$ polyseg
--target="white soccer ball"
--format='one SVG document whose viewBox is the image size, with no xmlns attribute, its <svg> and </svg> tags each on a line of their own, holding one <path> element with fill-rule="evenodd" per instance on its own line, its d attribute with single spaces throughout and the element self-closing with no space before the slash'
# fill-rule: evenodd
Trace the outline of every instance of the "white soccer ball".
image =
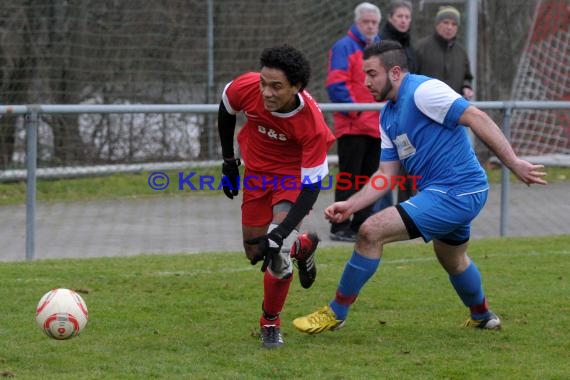
<svg viewBox="0 0 570 380">
<path fill-rule="evenodd" d="M 47 292 L 40 300 L 37 306 L 35 319 L 38 325 L 47 336 L 59 340 L 68 339 L 77 335 L 83 330 L 87 323 L 88 319 L 88 310 L 86 304 L 80 295 L 73 290 L 62 288 L 58 288 Z"/>
</svg>

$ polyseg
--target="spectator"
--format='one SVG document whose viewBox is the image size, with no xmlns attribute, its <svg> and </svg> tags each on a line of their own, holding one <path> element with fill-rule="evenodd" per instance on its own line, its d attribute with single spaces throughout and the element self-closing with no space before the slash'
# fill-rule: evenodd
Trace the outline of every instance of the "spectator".
<svg viewBox="0 0 570 380">
<path fill-rule="evenodd" d="M 237 136 L 241 152 L 246 164 L 244 176 L 241 225 L 246 256 L 252 264 L 262 261 L 264 295 L 260 320 L 260 335 L 263 348 L 279 348 L 284 344 L 280 326 L 280 314 L 283 308 L 293 276 L 292 259 L 296 261 L 301 285 L 308 289 L 313 283 L 317 274 L 314 257 L 319 239 L 314 233 L 298 233 L 299 226 L 316 201 L 321 187 L 321 179 L 328 174 L 327 151 L 335 140 L 316 102 L 305 89 L 310 77 L 310 66 L 303 54 L 290 46 L 284 45 L 263 50 L 260 59 L 260 71 L 246 73 L 237 77 L 226 86 L 223 92 L 218 114 L 218 128 L 224 161 L 222 168 L 224 194 L 231 199 L 237 196 L 241 186 L 239 170 L 240 160 L 235 155 L 233 146 L 237 112 L 243 112 L 247 119 Z"/>
<path fill-rule="evenodd" d="M 417 64 L 415 51 L 412 45 L 411 38 L 412 4 L 406 0 L 395 0 L 390 3 L 388 10 L 388 18 L 381 31 L 380 36 L 382 40 L 393 40 L 399 42 L 406 52 L 409 73 L 415 73 Z"/>
<path fill-rule="evenodd" d="M 469 60 L 465 49 L 456 39 L 457 34 L 460 23 L 460 13 L 456 8 L 449 6 L 439 8 L 435 18 L 435 30 L 433 34 L 424 38 L 418 42 L 416 49 L 418 67 L 417 68 L 417 73 L 432 77 L 441 80 L 447 84 L 454 90 L 468 100 L 473 98 L 472 83 L 473 77 L 470 70 Z"/>
<path fill-rule="evenodd" d="M 356 6 L 354 13 L 354 21 L 346 35 L 337 41 L 330 50 L 327 83 L 327 90 L 330 100 L 335 103 L 373 103 L 374 99 L 364 85 L 365 74 L 362 70 L 362 53 L 365 47 L 380 40 L 378 33 L 381 16 L 380 8 L 366 1 Z M 380 146 L 379 111 L 353 112 L 337 112 L 333 115 L 335 135 L 337 139 L 339 172 L 349 174 L 352 181 L 349 189 L 335 188 L 335 201 L 347 200 L 356 190 L 354 180 L 355 176 L 370 176 L 378 169 Z M 331 223 L 330 236 L 332 240 L 354 242 L 356 238 L 356 234 L 360 226 L 373 211 L 371 206 L 354 213 L 352 220 L 347 220 L 341 223 Z M 387 205 L 380 208 L 392 205 L 391 196 L 386 198 Z"/>
<path fill-rule="evenodd" d="M 411 42 L 412 5 L 409 1 L 403 0 L 396 0 L 391 2 L 388 11 L 388 18 L 380 33 L 381 40 L 393 40 L 399 42 L 405 50 L 409 72 L 414 73 L 417 67 L 415 52 Z M 405 201 L 411 197 L 416 193 L 412 179 L 408 177 L 404 168 L 402 167 L 399 175 L 403 176 L 407 178 L 402 187 L 398 187 L 397 196 L 397 202 L 400 203 Z"/>
</svg>

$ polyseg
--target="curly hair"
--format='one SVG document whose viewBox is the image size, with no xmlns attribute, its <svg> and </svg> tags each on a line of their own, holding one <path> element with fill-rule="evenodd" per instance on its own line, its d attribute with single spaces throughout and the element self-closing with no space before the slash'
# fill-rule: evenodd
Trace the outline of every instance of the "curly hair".
<svg viewBox="0 0 570 380">
<path fill-rule="evenodd" d="M 311 72 L 310 65 L 308 61 L 300 51 L 286 44 L 283 45 L 269 48 L 267 48 L 263 51 L 260 57 L 260 68 L 264 67 L 282 70 L 291 85 L 301 84 L 300 90 L 303 90 L 308 84 Z"/>
</svg>

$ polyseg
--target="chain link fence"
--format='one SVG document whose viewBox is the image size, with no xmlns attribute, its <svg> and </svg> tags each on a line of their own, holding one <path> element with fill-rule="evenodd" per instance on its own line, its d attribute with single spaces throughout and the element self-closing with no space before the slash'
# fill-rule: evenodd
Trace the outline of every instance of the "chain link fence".
<svg viewBox="0 0 570 380">
<path fill-rule="evenodd" d="M 169 0 L 158 2 L 150 0 L 30 0 L 5 4 L 0 11 L 0 94 L 2 104 L 75 104 L 79 105 L 216 104 L 226 83 L 242 72 L 258 69 L 258 57 L 263 47 L 283 43 L 290 43 L 305 52 L 312 66 L 312 77 L 308 89 L 320 103 L 328 101 L 325 90 L 328 50 L 335 41 L 345 34 L 353 19 L 353 9 L 360 1 L 326 0 L 305 1 L 301 0 L 213 0 L 201 1 Z M 42 114 L 38 130 L 38 167 L 51 167 L 217 159 L 220 155 L 217 145 L 211 144 L 215 128 L 213 117 L 202 114 Z M 560 13 L 568 0 L 482 0 L 478 2 L 477 73 L 477 100 L 507 100 L 511 98 L 513 81 L 537 12 L 554 29 L 562 22 L 537 6 L 542 3 Z M 5 113 L 0 119 L 0 169 L 22 169 L 25 161 L 23 117 Z M 413 41 L 433 32 L 434 15 L 444 2 L 436 0 L 414 0 Z M 467 1 L 451 1 L 462 13 L 459 40 L 466 42 Z M 389 0 L 375 2 L 383 11 L 383 23 Z M 477 144 L 478 153 L 485 159 L 486 148 Z"/>
<path fill-rule="evenodd" d="M 325 82 L 328 50 L 334 41 L 345 34 L 353 19 L 353 9 L 360 1 L 324 0 L 308 1 L 248 0 L 166 1 L 136 0 L 30 0 L 7 3 L 0 10 L 0 95 L 4 106 L 0 106 L 0 181 L 27 181 L 27 205 L 0 207 L 0 237 L 5 244 L 0 260 L 30 258 L 132 254 L 144 252 L 190 252 L 241 248 L 220 245 L 219 229 L 233 242 L 241 240 L 234 225 L 220 217 L 228 210 L 217 201 L 182 197 L 183 203 L 154 200 L 149 202 L 113 201 L 94 204 L 60 205 L 35 205 L 36 178 L 55 178 L 141 170 L 178 169 L 219 160 L 214 114 L 224 85 L 241 72 L 258 69 L 258 56 L 264 47 L 287 42 L 305 52 L 313 68 L 309 90 L 321 104 L 329 122 L 332 111 L 349 109 L 326 103 Z M 570 129 L 569 80 L 570 0 L 479 0 L 478 4 L 476 90 L 476 104 L 487 110 L 501 126 L 512 129 L 520 147 L 530 146 L 532 154 L 559 153 L 568 158 Z M 505 181 L 494 190 L 473 236 L 532 235 L 568 233 L 568 189 L 564 184 L 528 192 Z M 433 32 L 433 19 L 439 5 L 452 2 L 463 14 L 459 39 L 465 41 L 466 1 L 414 0 L 413 41 Z M 475 147 L 481 162 L 490 159 L 487 149 L 475 140 Z M 389 0 L 375 2 L 384 12 Z M 354 105 L 359 111 L 380 105 Z"/>
</svg>

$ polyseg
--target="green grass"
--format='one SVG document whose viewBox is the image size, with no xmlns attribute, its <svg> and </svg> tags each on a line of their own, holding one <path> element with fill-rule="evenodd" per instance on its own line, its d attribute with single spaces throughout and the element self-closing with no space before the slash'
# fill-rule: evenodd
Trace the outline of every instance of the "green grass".
<svg viewBox="0 0 570 380">
<path fill-rule="evenodd" d="M 555 237 L 494 239 L 473 241 L 470 252 L 483 274 L 484 284 L 491 307 L 503 318 L 504 329 L 500 332 L 467 330 L 459 326 L 468 315 L 427 244 L 395 244 L 387 247 L 379 272 L 369 282 L 354 305 L 345 329 L 310 337 L 295 331 L 291 324 L 292 319 L 325 304 L 333 295 L 340 275 L 351 250 L 350 246 L 319 250 L 317 281 L 310 290 L 303 290 L 295 278 L 282 318 L 286 344 L 281 350 L 262 350 L 257 336 L 263 278 L 258 267 L 251 267 L 241 253 L 182 255 L 145 255 L 122 258 L 106 258 L 0 263 L 0 316 L 0 374 L 22 379 L 386 379 L 568 379 L 570 372 L 570 285 L 570 236 Z M 55 341 L 44 336 L 34 323 L 34 309 L 42 294 L 54 287 L 66 287 L 80 290 L 89 308 L 90 321 L 81 335 L 68 341 Z"/>
<path fill-rule="evenodd" d="M 100 200 L 123 198 L 135 198 L 159 196 L 175 196 L 185 194 L 189 192 L 213 195 L 221 194 L 221 191 L 210 191 L 203 185 L 204 190 L 190 190 L 186 185 L 183 191 L 178 190 L 178 173 L 182 172 L 185 176 L 193 172 L 197 174 L 189 180 L 196 188 L 200 188 L 198 176 L 214 176 L 214 186 L 220 185 L 220 170 L 217 166 L 210 168 L 193 168 L 177 171 L 167 171 L 166 173 L 170 179 L 170 184 L 166 190 L 158 191 L 153 190 L 149 187 L 148 180 L 151 172 L 116 174 L 105 176 L 55 180 L 39 179 L 37 183 L 37 200 L 43 202 L 54 202 Z M 0 205 L 24 204 L 26 199 L 26 185 L 23 181 L 14 183 L 0 183 Z M 548 175 L 546 179 L 550 182 L 570 181 L 570 168 L 553 167 L 547 169 Z M 501 169 L 494 168 L 487 171 L 491 183 L 499 183 L 501 179 Z M 334 175 L 338 170 L 334 166 L 331 171 Z M 511 173 L 511 181 L 517 180 Z"/>
<path fill-rule="evenodd" d="M 173 196 L 185 194 L 191 191 L 202 194 L 218 194 L 222 191 L 209 191 L 207 187 L 199 185 L 198 176 L 215 176 L 214 186 L 220 185 L 220 168 L 190 168 L 185 170 L 165 172 L 170 179 L 170 184 L 165 190 L 159 191 L 151 189 L 148 182 L 151 172 L 129 173 L 124 173 L 102 176 L 55 180 L 47 179 L 37 179 L 37 200 L 45 202 L 55 202 L 101 200 L 123 198 L 137 198 L 159 196 Z M 0 206 L 25 203 L 26 197 L 26 182 L 14 182 L 12 183 L 0 183 Z M 178 175 L 180 171 L 186 176 L 193 172 L 197 173 L 189 180 L 198 190 L 190 190 L 186 184 L 183 191 L 178 190 Z M 206 190 L 199 190 L 201 187 Z"/>
</svg>

